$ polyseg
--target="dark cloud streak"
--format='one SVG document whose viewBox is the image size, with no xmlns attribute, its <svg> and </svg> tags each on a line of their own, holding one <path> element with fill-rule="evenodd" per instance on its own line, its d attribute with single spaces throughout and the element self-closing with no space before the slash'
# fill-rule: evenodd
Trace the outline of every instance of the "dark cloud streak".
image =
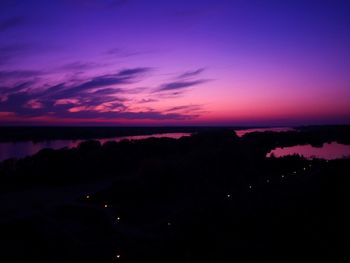
<svg viewBox="0 0 350 263">
<path fill-rule="evenodd" d="M 164 84 L 157 90 L 158 92 L 163 91 L 169 91 L 176 90 L 185 89 L 210 81 L 206 79 L 199 79 L 201 80 L 187 81 L 180 81 L 172 82 Z"/>
<path fill-rule="evenodd" d="M 11 112 L 18 116 L 27 118 L 45 116 L 49 115 L 58 118 L 72 118 L 91 119 L 95 118 L 106 119 L 125 119 L 138 120 L 142 119 L 165 120 L 183 120 L 193 118 L 193 114 L 184 114 L 177 112 L 161 112 L 150 109 L 143 111 L 134 112 L 129 110 L 125 103 L 129 99 L 116 96 L 122 94 L 128 94 L 128 90 L 116 86 L 128 84 L 137 82 L 143 76 L 153 69 L 138 67 L 140 68 L 123 69 L 114 74 L 108 74 L 94 77 L 79 84 L 68 84 L 69 81 L 58 84 L 45 89 L 30 89 L 36 82 L 27 82 L 8 88 L 0 88 L 0 111 L 5 112 Z M 0 77 L 14 78 L 19 77 L 33 76 L 41 73 L 33 71 L 4 71 L 0 73 Z M 144 90 L 144 88 L 136 89 L 135 93 Z M 154 100 L 148 100 L 147 102 L 156 101 Z"/>
<path fill-rule="evenodd" d="M 180 105 L 182 106 L 177 106 L 170 108 L 165 111 L 170 112 L 187 111 L 185 112 L 190 111 L 198 111 L 202 109 L 202 106 L 200 105 Z"/>
<path fill-rule="evenodd" d="M 203 68 L 198 69 L 193 71 L 189 71 L 182 74 L 177 78 L 181 79 L 194 77 L 200 75 L 205 69 Z"/>
<path fill-rule="evenodd" d="M 98 114 L 99 119 L 100 118 L 111 119 L 120 119 L 140 120 L 144 119 L 163 120 L 184 120 L 193 118 L 193 116 L 174 113 L 166 114 L 156 111 L 135 112 L 131 112 L 125 111 L 123 112 L 103 112 Z M 62 117 L 79 118 L 91 118 L 92 115 L 96 115 L 96 112 L 93 112 L 85 111 L 83 112 L 69 113 L 68 112 L 66 116 L 62 116 Z"/>
<path fill-rule="evenodd" d="M 207 81 L 206 79 L 195 79 L 205 70 L 201 68 L 193 71 L 185 72 L 173 80 L 160 86 L 158 90 L 157 98 L 140 99 L 134 100 L 128 96 L 132 94 L 144 93 L 147 88 L 143 87 L 131 87 L 129 89 L 123 86 L 137 83 L 155 69 L 147 67 L 136 67 L 132 68 L 121 69 L 115 73 L 96 75 L 82 80 L 72 79 L 68 79 L 56 85 L 47 87 L 42 87 L 42 79 L 29 79 L 33 77 L 44 75 L 41 71 L 27 70 L 0 71 L 0 79 L 22 79 L 21 84 L 12 84 L 13 86 L 0 87 L 0 111 L 14 113 L 16 116 L 28 118 L 34 117 L 49 116 L 57 118 L 69 118 L 92 119 L 96 118 L 105 119 L 129 119 L 134 120 L 139 119 L 168 120 L 184 120 L 196 117 L 201 108 L 199 105 L 193 105 L 177 106 L 161 112 L 150 108 L 140 107 L 144 110 L 133 110 L 133 106 L 128 106 L 131 102 L 136 101 L 140 104 L 154 102 L 158 101 L 163 95 L 172 98 L 176 97 L 182 94 L 187 88 L 201 84 Z M 92 63 L 75 62 L 73 63 L 64 65 L 61 69 L 70 70 L 68 69 L 86 70 L 95 65 Z M 31 81 L 23 81 L 27 79 Z"/>
<path fill-rule="evenodd" d="M 166 83 L 162 85 L 157 89 L 156 88 L 155 92 L 163 92 L 172 91 L 170 92 L 177 91 L 183 91 L 191 87 L 199 85 L 207 82 L 211 80 L 207 79 L 196 79 L 196 76 L 197 77 L 203 73 L 204 69 L 205 68 L 201 68 L 194 70 L 185 72 L 180 75 L 174 80 L 170 82 Z"/>
<path fill-rule="evenodd" d="M 111 74 L 98 76 L 93 78 L 78 85 L 65 87 L 61 85 L 58 90 L 51 88 L 47 90 L 46 95 L 53 97 L 54 99 L 58 99 L 71 98 L 79 95 L 82 93 L 87 92 L 94 89 L 124 84 L 130 84 L 136 82 L 138 78 L 151 71 L 151 68 L 136 68 L 132 69 L 126 69 L 122 70 L 115 74 Z M 116 90 L 117 93 L 121 90 Z"/>
</svg>

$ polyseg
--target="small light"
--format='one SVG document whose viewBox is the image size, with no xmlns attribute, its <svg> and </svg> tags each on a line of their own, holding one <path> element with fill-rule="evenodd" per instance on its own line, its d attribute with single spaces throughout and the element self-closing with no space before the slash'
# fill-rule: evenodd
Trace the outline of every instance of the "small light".
<svg viewBox="0 0 350 263">
<path fill-rule="evenodd" d="M 271 181 L 268 179 L 265 181 L 268 183 Z"/>
<path fill-rule="evenodd" d="M 304 166 L 303 170 L 305 171 L 306 169 Z"/>
<path fill-rule="evenodd" d="M 169 226 L 171 226 L 171 223 L 169 222 L 166 224 Z"/>
<path fill-rule="evenodd" d="M 118 253 L 116 256 L 117 260 L 118 259 L 121 257 Z"/>
<path fill-rule="evenodd" d="M 284 178 L 284 175 L 281 175 L 282 178 Z"/>
<path fill-rule="evenodd" d="M 227 194 L 227 198 L 230 198 L 232 196 L 229 194 Z"/>
<path fill-rule="evenodd" d="M 253 186 L 249 185 L 249 189 L 252 189 L 252 187 Z"/>
<path fill-rule="evenodd" d="M 120 221 L 120 217 L 117 217 L 117 221 Z"/>
<path fill-rule="evenodd" d="M 91 197 L 88 195 L 86 195 L 86 199 L 89 199 Z"/>
<path fill-rule="evenodd" d="M 103 206 L 106 208 L 109 206 L 106 204 Z"/>
<path fill-rule="evenodd" d="M 292 173 L 296 174 L 298 172 L 295 171 Z"/>
</svg>

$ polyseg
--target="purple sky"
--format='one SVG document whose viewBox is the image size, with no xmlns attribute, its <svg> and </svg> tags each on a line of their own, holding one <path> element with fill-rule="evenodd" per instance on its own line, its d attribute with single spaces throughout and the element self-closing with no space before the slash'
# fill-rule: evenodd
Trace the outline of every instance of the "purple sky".
<svg viewBox="0 0 350 263">
<path fill-rule="evenodd" d="M 105 124 L 122 125 L 282 125 L 350 123 L 350 1 L 300 1 L 248 1 L 191 0 L 181 1 L 112 0 L 70 0 L 52 1 L 28 0 L 24 1 L 0 0 L 0 125 L 23 124 L 66 125 Z"/>
</svg>

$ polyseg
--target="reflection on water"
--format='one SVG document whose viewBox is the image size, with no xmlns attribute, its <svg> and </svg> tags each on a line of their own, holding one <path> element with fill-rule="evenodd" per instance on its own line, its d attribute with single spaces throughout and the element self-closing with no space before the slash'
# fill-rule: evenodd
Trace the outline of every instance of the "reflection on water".
<svg viewBox="0 0 350 263">
<path fill-rule="evenodd" d="M 330 143 L 326 143 L 321 147 L 314 147 L 310 145 L 300 145 L 289 147 L 281 148 L 277 148 L 268 153 L 266 157 L 270 157 L 272 154 L 276 157 L 282 157 L 284 156 L 298 154 L 308 159 L 317 158 L 329 160 L 337 159 L 346 157 L 350 157 L 350 145 L 345 145 L 334 142 Z"/>
<path fill-rule="evenodd" d="M 280 127 L 278 128 L 256 128 L 240 130 L 235 130 L 236 133 L 238 137 L 241 137 L 245 135 L 246 134 L 254 132 L 263 132 L 267 131 L 274 132 L 282 132 L 291 131 L 295 131 L 295 129 L 294 128 L 286 127 Z"/>
<path fill-rule="evenodd" d="M 72 148 L 78 146 L 78 144 L 85 140 L 52 140 L 50 141 L 37 142 L 35 143 L 30 141 L 20 142 L 8 142 L 0 143 L 0 161 L 11 158 L 20 158 L 32 155 L 45 148 L 57 149 L 66 148 L 64 147 Z M 122 137 L 108 138 L 98 139 L 102 144 L 108 141 L 119 141 L 127 139 L 128 140 L 138 140 L 150 138 L 152 137 L 157 138 L 171 138 L 176 139 L 180 138 L 184 136 L 190 136 L 190 133 L 165 133 L 161 134 L 144 135 L 134 136 L 128 136 Z"/>
</svg>

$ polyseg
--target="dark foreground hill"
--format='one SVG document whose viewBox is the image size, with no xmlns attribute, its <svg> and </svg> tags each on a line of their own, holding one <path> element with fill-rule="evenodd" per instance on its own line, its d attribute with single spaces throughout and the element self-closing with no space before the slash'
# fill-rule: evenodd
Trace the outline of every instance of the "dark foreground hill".
<svg viewBox="0 0 350 263">
<path fill-rule="evenodd" d="M 350 180 L 350 159 L 329 161 L 317 160 L 308 161 L 299 156 L 266 159 L 266 153 L 274 147 L 313 140 L 314 145 L 330 140 L 349 141 L 349 132 L 327 133 L 318 137 L 310 136 L 309 130 L 304 133 L 251 134 L 239 139 L 230 131 L 218 130 L 194 135 L 177 140 L 164 138 L 135 141 L 109 142 L 103 145 L 96 141 L 91 141 L 81 144 L 77 149 L 43 150 L 34 156 L 19 160 L 9 160 L 0 164 L 0 251 L 0 262 L 216 262 L 297 262 L 306 260 L 313 262 L 324 260 L 331 262 L 345 262 L 350 242 L 345 230 L 348 226 L 348 207 Z"/>
</svg>

